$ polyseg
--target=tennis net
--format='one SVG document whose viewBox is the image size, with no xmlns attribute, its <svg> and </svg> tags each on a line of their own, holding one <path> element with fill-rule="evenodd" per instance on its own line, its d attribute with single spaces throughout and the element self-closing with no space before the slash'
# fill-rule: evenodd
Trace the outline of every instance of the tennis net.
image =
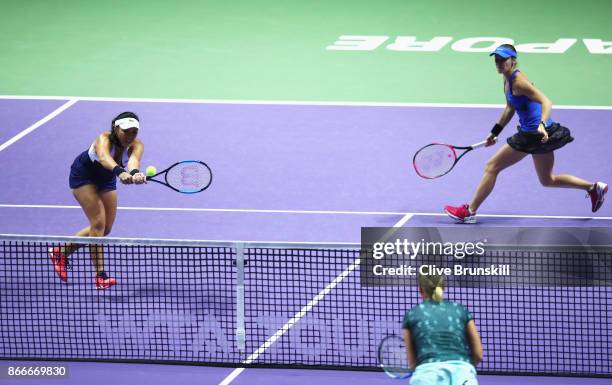
<svg viewBox="0 0 612 385">
<path fill-rule="evenodd" d="M 248 365 L 377 370 L 376 353 L 378 343 L 388 334 L 400 334 L 404 312 L 421 301 L 416 285 L 362 285 L 360 244 L 276 244 L 232 242 L 59 237 L 0 235 L 0 359 L 80 360 L 154 362 L 223 365 Z M 485 359 L 477 369 L 484 374 L 535 374 L 612 377 L 612 248 L 595 248 L 577 255 L 570 250 L 497 249 L 487 251 L 488 255 L 514 266 L 535 266 L 505 281 L 453 286 L 451 281 L 445 292 L 446 298 L 465 304 L 473 314 L 484 344 Z M 107 290 L 96 290 L 89 249 L 90 244 L 102 244 L 106 269 L 119 283 Z M 544 266 L 558 266 L 563 271 L 583 271 L 589 265 L 591 274 L 581 274 L 564 283 L 531 285 L 528 275 Z M 83 245 L 71 257 L 67 283 L 59 280 L 49 260 L 49 250 L 69 243 Z"/>
</svg>

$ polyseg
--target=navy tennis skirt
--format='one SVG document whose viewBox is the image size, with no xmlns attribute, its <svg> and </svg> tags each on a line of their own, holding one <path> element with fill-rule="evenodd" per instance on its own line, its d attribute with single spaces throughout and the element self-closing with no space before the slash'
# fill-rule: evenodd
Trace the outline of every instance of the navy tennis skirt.
<svg viewBox="0 0 612 385">
<path fill-rule="evenodd" d="M 534 132 L 528 132 L 522 131 L 519 126 L 517 133 L 507 139 L 507 143 L 515 150 L 526 153 L 533 154 L 542 154 L 554 151 L 566 145 L 574 140 L 568 128 L 563 126 L 558 123 L 554 123 L 547 127 L 546 130 L 550 139 L 545 143 L 541 143 L 541 134 Z"/>
<path fill-rule="evenodd" d="M 76 157 L 71 167 L 69 179 L 69 185 L 72 190 L 88 184 L 95 185 L 100 192 L 105 191 L 116 190 L 116 177 L 111 170 L 105 169 L 102 165 L 97 162 L 92 162 L 88 155 L 88 151 L 85 151 Z"/>
</svg>

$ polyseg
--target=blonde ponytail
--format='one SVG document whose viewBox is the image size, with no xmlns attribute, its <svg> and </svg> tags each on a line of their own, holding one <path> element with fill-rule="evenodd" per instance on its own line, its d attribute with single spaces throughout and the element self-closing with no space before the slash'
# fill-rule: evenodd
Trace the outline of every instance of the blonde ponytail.
<svg viewBox="0 0 612 385">
<path fill-rule="evenodd" d="M 443 301 L 444 297 L 444 293 L 442 287 L 438 286 L 434 288 L 432 295 L 432 300 L 439 303 Z"/>
<path fill-rule="evenodd" d="M 444 298 L 444 280 L 443 276 L 438 274 L 424 275 L 418 274 L 419 287 L 422 288 L 427 297 L 438 303 L 442 302 Z"/>
</svg>

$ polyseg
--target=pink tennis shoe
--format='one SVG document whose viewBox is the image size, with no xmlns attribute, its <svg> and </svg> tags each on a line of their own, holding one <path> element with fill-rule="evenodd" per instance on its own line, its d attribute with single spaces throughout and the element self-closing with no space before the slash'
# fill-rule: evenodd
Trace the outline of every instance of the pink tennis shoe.
<svg viewBox="0 0 612 385">
<path fill-rule="evenodd" d="M 594 184 L 592 190 L 588 192 L 588 196 L 590 196 L 592 205 L 592 212 L 596 212 L 604 204 L 605 196 L 608 190 L 608 185 L 602 182 L 598 182 Z"/>
<path fill-rule="evenodd" d="M 476 213 L 472 213 L 469 209 L 469 204 L 465 204 L 460 206 L 450 206 L 448 205 L 444 207 L 444 212 L 452 218 L 458 223 L 462 223 L 471 224 L 476 223 Z"/>
</svg>

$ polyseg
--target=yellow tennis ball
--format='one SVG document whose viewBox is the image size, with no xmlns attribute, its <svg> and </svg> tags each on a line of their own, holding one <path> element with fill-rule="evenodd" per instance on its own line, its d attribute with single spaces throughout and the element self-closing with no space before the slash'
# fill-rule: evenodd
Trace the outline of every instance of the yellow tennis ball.
<svg viewBox="0 0 612 385">
<path fill-rule="evenodd" d="M 157 170 L 156 167 L 152 166 L 148 166 L 146 169 L 146 175 L 149 176 L 153 176 L 157 174 Z"/>
</svg>

